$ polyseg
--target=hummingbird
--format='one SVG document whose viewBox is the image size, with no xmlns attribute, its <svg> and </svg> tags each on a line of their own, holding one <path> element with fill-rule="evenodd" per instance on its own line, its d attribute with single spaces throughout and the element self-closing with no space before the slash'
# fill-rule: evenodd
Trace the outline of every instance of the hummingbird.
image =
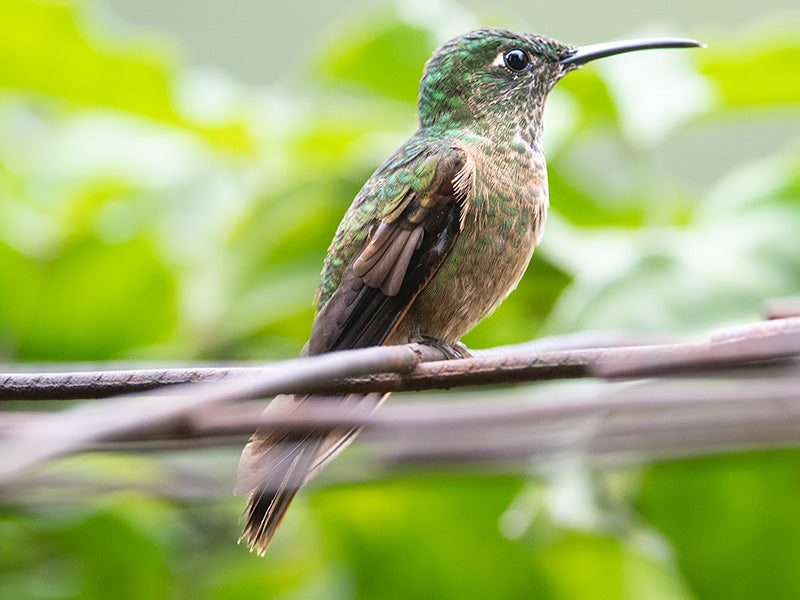
<svg viewBox="0 0 800 600">
<path fill-rule="evenodd" d="M 309 339 L 300 356 L 376 345 L 421 342 L 435 346 L 451 358 L 469 356 L 459 339 L 492 311 L 514 290 L 524 273 L 543 232 L 549 203 L 546 165 L 542 147 L 542 119 L 546 96 L 565 75 L 596 59 L 643 49 L 699 47 L 699 41 L 679 38 L 659 38 L 624 41 L 575 47 L 544 36 L 488 27 L 470 31 L 443 44 L 426 63 L 419 87 L 419 129 L 373 173 L 355 198 L 336 231 L 325 260 L 316 297 L 317 308 Z M 256 431 L 241 455 L 235 494 L 249 493 L 243 537 L 251 549 L 263 555 L 299 488 L 342 451 L 358 433 L 358 428 L 340 428 L 303 434 L 265 430 Z M 347 395 L 335 400 L 371 410 L 378 407 L 388 394 Z M 290 410 L 306 400 L 304 396 L 280 395 L 265 410 Z"/>
</svg>

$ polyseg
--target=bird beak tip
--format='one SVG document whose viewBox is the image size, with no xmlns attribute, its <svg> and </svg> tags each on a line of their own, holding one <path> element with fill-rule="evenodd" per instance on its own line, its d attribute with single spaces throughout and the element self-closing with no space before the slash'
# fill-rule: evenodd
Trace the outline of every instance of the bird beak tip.
<svg viewBox="0 0 800 600">
<path fill-rule="evenodd" d="M 579 66 L 597 59 L 633 51 L 651 49 L 684 48 L 700 47 L 704 49 L 707 45 L 694 39 L 680 38 L 650 38 L 652 39 L 629 40 L 585 46 L 576 48 L 570 55 L 559 61 L 563 65 L 574 65 Z"/>
</svg>

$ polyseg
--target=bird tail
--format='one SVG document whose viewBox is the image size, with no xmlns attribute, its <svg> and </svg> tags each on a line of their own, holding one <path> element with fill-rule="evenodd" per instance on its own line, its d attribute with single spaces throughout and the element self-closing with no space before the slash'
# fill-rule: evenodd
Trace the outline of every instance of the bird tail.
<svg viewBox="0 0 800 600">
<path fill-rule="evenodd" d="M 262 556 L 283 519 L 290 504 L 300 488 L 351 443 L 361 429 L 360 427 L 340 427 L 331 430 L 302 434 L 260 430 L 255 433 L 245 448 L 239 463 L 238 478 L 235 495 L 250 493 L 245 511 L 246 523 L 239 541 L 246 540 L 248 547 Z M 340 404 L 345 404 L 358 409 L 358 415 L 369 414 L 380 405 L 388 394 L 370 394 L 363 396 L 349 395 L 338 399 Z M 282 395 L 275 398 L 265 410 L 265 414 L 295 409 L 306 397 Z"/>
<path fill-rule="evenodd" d="M 318 444 L 310 439 L 306 444 L 302 444 L 288 456 L 284 457 L 284 464 L 276 466 L 250 494 L 246 509 L 246 523 L 239 541 L 245 539 L 249 548 L 256 551 L 260 555 L 264 555 L 267 547 L 282 521 L 291 502 L 309 475 Z"/>
</svg>

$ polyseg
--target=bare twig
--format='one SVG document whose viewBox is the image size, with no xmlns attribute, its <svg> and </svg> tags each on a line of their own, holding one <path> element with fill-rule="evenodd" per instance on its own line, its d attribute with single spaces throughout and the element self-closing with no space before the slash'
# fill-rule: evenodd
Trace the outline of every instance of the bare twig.
<svg viewBox="0 0 800 600">
<path fill-rule="evenodd" d="M 642 456 L 697 447 L 727 445 L 747 446 L 758 440 L 800 443 L 800 371 L 786 377 L 738 381 L 690 379 L 670 382 L 654 381 L 633 386 L 597 383 L 589 393 L 565 389 L 538 391 L 530 388 L 493 394 L 492 402 L 424 400 L 408 404 L 394 403 L 374 414 L 360 414 L 326 398 L 312 398 L 290 412 L 262 417 L 262 404 L 253 402 L 227 406 L 225 410 L 207 409 L 194 411 L 179 422 L 163 422 L 160 426 L 122 432 L 80 447 L 75 450 L 108 450 L 149 451 L 215 445 L 240 444 L 257 427 L 305 432 L 341 426 L 365 427 L 364 438 L 385 447 L 383 454 L 393 461 L 546 459 L 567 453 L 583 453 L 595 457 L 623 453 Z M 13 425 L 26 415 L 35 419 L 35 412 L 15 416 Z"/>
<path fill-rule="evenodd" d="M 154 391 L 145 396 L 112 399 L 99 403 L 87 403 L 55 413 L 43 414 L 9 429 L 0 443 L 0 484 L 38 463 L 81 446 L 89 442 L 144 427 L 161 425 L 172 420 L 179 420 L 190 411 L 241 399 L 271 396 L 284 390 L 318 386 L 324 381 L 378 371 L 407 371 L 431 354 L 431 349 L 411 345 L 346 351 L 290 361 L 272 366 L 269 370 L 227 381 L 202 384 L 191 384 Z"/>
<path fill-rule="evenodd" d="M 767 319 L 781 319 L 791 317 L 800 317 L 800 297 L 784 297 L 782 298 L 772 298 L 765 301 L 764 306 L 764 311 Z"/>
<path fill-rule="evenodd" d="M 657 347 L 662 352 L 633 352 L 614 360 L 606 357 L 594 366 L 595 375 L 611 378 L 630 377 L 645 377 L 657 375 L 683 375 L 716 369 L 727 369 L 749 365 L 759 367 L 768 361 L 787 359 L 800 355 L 800 317 L 763 322 L 725 330 L 712 335 L 709 343 L 690 345 L 677 345 Z"/>
<path fill-rule="evenodd" d="M 309 430 L 346 425 L 365 426 L 367 439 L 382 445 L 379 455 L 390 462 L 445 460 L 547 460 L 567 454 L 581 453 L 599 461 L 703 451 L 739 445 L 800 443 L 800 318 L 788 318 L 722 332 L 704 343 L 568 350 L 496 355 L 489 353 L 470 359 L 443 362 L 438 351 L 416 345 L 355 350 L 253 368 L 127 371 L 71 374 L 8 375 L 0 377 L 8 397 L 75 397 L 76 393 L 91 395 L 158 385 L 172 386 L 136 396 L 84 403 L 55 413 L 0 413 L 0 485 L 36 464 L 64 453 L 105 449 L 152 450 L 239 443 L 257 426 Z M 493 403 L 441 402 L 391 406 L 374 415 L 340 411 L 338 403 L 323 398 L 310 400 L 288 415 L 272 412 L 268 421 L 260 417 L 261 406 L 240 402 L 284 392 L 335 395 L 353 392 L 410 390 L 597 376 L 589 394 L 548 388 L 536 397 L 503 402 L 501 393 L 493 392 Z M 660 376 L 647 384 L 612 383 L 606 380 Z M 217 381 L 173 386 L 184 377 Z"/>
<path fill-rule="evenodd" d="M 693 344 L 675 344 L 512 353 L 500 355 L 484 351 L 474 358 L 455 361 L 430 362 L 402 372 L 379 373 L 375 371 L 357 379 L 331 378 L 305 382 L 302 387 L 272 388 L 274 393 L 342 394 L 347 393 L 414 391 L 465 386 L 576 378 L 593 376 L 614 377 L 638 377 L 669 373 L 738 367 L 793 356 L 800 353 L 800 317 L 762 323 L 717 334 L 710 342 Z M 244 376 L 265 377 L 274 366 L 263 367 L 245 367 L 111 371 L 80 373 L 17 373 L 0 375 L 0 399 L 10 400 L 98 398 L 184 383 L 221 381 Z M 444 358 L 434 350 L 425 346 L 409 345 L 417 352 L 427 352 L 426 359 Z M 516 348 L 508 345 L 502 349 L 510 353 Z"/>
</svg>

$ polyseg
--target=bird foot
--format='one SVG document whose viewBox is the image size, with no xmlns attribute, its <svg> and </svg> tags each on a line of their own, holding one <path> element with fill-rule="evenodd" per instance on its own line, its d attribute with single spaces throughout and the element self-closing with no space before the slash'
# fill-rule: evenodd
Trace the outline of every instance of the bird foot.
<svg viewBox="0 0 800 600">
<path fill-rule="evenodd" d="M 471 355 L 466 346 L 459 342 L 451 345 L 441 340 L 428 336 L 422 335 L 420 341 L 423 344 L 436 349 L 443 353 L 448 359 L 454 359 L 471 358 Z"/>
</svg>

